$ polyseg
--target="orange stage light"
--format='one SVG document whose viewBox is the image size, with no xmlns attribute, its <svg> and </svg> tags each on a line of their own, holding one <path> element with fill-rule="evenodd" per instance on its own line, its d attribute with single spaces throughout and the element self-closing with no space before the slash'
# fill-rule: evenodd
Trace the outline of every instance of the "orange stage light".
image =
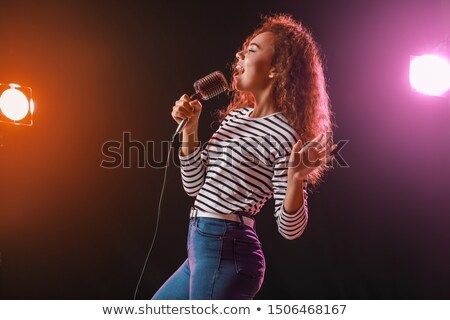
<svg viewBox="0 0 450 320">
<path fill-rule="evenodd" d="M 28 87 L 23 87 L 19 85 L 10 83 L 9 85 L 0 84 L 0 122 L 10 123 L 18 125 L 26 125 L 31 126 L 33 123 L 34 103 L 31 96 L 32 90 Z"/>
</svg>

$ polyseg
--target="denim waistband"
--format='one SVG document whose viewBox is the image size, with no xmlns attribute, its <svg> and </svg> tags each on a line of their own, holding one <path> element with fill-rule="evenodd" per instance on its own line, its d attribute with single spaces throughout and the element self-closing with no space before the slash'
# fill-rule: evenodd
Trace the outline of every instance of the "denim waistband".
<svg viewBox="0 0 450 320">
<path fill-rule="evenodd" d="M 254 218 L 252 217 L 248 217 L 249 212 L 239 211 L 232 212 L 229 214 L 223 214 L 210 212 L 206 212 L 192 207 L 190 211 L 190 213 L 189 217 L 191 218 L 202 217 L 209 218 L 226 220 L 230 221 L 239 222 L 240 224 L 244 224 L 253 228 L 255 223 Z"/>
</svg>

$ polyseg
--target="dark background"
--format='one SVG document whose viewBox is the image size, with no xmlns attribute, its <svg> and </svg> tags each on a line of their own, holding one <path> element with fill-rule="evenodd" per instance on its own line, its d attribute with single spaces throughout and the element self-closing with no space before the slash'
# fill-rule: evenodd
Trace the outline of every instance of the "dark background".
<svg viewBox="0 0 450 320">
<path fill-rule="evenodd" d="M 160 168 L 138 168 L 136 149 L 131 154 L 131 168 L 102 169 L 102 144 L 110 140 L 122 141 L 122 132 L 130 132 L 133 140 L 153 141 L 158 148 L 149 150 L 150 158 L 162 160 L 160 144 L 169 139 L 176 126 L 170 115 L 172 104 L 184 93 L 191 93 L 193 81 L 215 70 L 221 70 L 230 77 L 229 64 L 243 41 L 258 26 L 260 14 L 287 12 L 311 28 L 325 55 L 330 94 L 338 125 L 334 141 L 349 140 L 341 154 L 351 167 L 337 167 L 309 200 L 310 219 L 306 232 L 296 241 L 285 240 L 277 233 L 271 201 L 259 215 L 257 226 L 267 260 L 266 279 L 257 299 L 450 299 L 450 142 L 450 107 L 448 99 L 422 96 L 410 90 L 408 82 L 409 57 L 431 51 L 450 34 L 450 5 L 444 0 L 404 0 L 382 1 L 348 0 L 278 1 L 214 1 L 177 3 L 172 1 L 145 2 L 132 1 L 1 1 L 0 20 L 0 83 L 13 82 L 32 87 L 36 107 L 34 127 L 23 127 L 1 124 L 0 171 L 0 296 L 5 299 L 131 299 L 155 229 L 158 202 L 164 171 Z M 170 165 L 159 234 L 137 297 L 148 299 L 184 259 L 189 207 L 193 201 L 182 190 L 178 166 Z M 200 138 L 205 142 L 211 134 L 212 111 L 227 104 L 226 96 L 203 103 Z"/>
</svg>

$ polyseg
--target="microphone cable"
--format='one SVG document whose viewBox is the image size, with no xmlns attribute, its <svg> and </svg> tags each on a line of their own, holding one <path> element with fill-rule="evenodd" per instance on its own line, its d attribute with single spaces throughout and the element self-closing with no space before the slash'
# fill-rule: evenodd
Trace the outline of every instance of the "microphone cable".
<svg viewBox="0 0 450 320">
<path fill-rule="evenodd" d="M 195 93 L 190 96 L 190 99 L 208 100 L 228 90 L 228 84 L 223 74 L 220 71 L 216 71 L 196 81 L 194 84 Z M 156 238 L 158 230 L 160 218 L 162 201 L 166 183 L 167 172 L 174 142 L 179 133 L 182 131 L 188 120 L 189 119 L 184 119 L 179 123 L 178 127 L 172 137 L 169 147 L 164 174 L 163 183 L 159 200 L 157 218 L 154 235 L 148 252 L 134 294 L 134 300 L 136 300 L 137 292 L 141 282 L 147 266 L 149 257 L 153 248 Z"/>
<path fill-rule="evenodd" d="M 161 211 L 161 206 L 165 188 L 167 175 L 167 171 L 168 169 L 174 141 L 177 136 L 176 132 L 172 137 L 172 139 L 169 145 L 168 156 L 167 155 L 166 165 L 164 171 L 163 182 L 160 195 L 158 207 L 157 217 L 154 235 L 152 240 L 151 245 L 146 257 L 140 276 L 137 284 L 135 289 L 134 296 L 133 300 L 136 300 L 137 293 L 148 263 L 148 260 L 152 251 L 156 238 L 159 226 Z"/>
</svg>

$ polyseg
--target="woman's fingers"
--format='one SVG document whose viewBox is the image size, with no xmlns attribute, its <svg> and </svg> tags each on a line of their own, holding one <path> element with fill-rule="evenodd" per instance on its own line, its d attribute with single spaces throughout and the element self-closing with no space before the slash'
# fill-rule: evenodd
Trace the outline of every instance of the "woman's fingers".
<svg viewBox="0 0 450 320">
<path fill-rule="evenodd" d="M 174 109 L 172 111 L 171 115 L 174 120 L 178 123 L 182 121 L 184 118 L 185 117 L 181 117 L 179 113 L 175 110 L 175 106 Z"/>
<path fill-rule="evenodd" d="M 328 166 L 329 163 L 334 160 L 334 156 L 331 153 L 337 148 L 337 144 L 332 144 L 332 137 L 328 136 L 323 132 L 305 145 L 302 144 L 301 140 L 298 140 L 294 146 L 293 145 L 290 161 L 290 167 L 297 167 L 292 169 L 306 170 L 311 171 L 319 167 L 324 166 Z M 302 165 L 297 168 L 298 164 L 302 164 Z"/>
<path fill-rule="evenodd" d="M 197 102 L 189 102 L 183 99 L 179 99 L 181 100 L 176 101 L 175 106 L 173 107 L 179 115 L 184 117 L 185 118 L 190 118 L 194 116 L 195 115 L 196 107 L 200 104 Z"/>
<path fill-rule="evenodd" d="M 190 118 L 192 117 L 194 113 L 189 109 L 185 107 L 175 105 L 173 108 L 172 115 L 176 117 L 181 117 L 182 119 L 186 118 Z"/>
<path fill-rule="evenodd" d="M 338 144 L 335 144 L 330 147 L 326 147 L 320 150 L 318 154 L 320 159 L 321 158 L 322 158 L 329 155 L 336 149 L 337 145 Z"/>
<path fill-rule="evenodd" d="M 187 100 L 189 97 L 186 95 L 181 98 L 181 99 L 176 101 L 175 106 L 177 106 L 181 109 L 183 109 L 189 111 L 193 114 L 197 113 L 197 112 L 201 111 L 202 107 L 202 106 L 199 100 Z"/>
<path fill-rule="evenodd" d="M 176 100 L 175 106 L 177 106 L 181 108 L 181 109 L 185 109 L 185 110 L 193 112 L 192 109 L 193 109 L 190 103 L 191 102 L 189 102 L 182 100 L 178 100 L 177 102 Z"/>
<path fill-rule="evenodd" d="M 323 141 L 322 141 L 325 135 L 323 132 L 315 137 L 305 145 L 305 148 L 309 148 L 313 147 L 317 149 L 324 145 Z"/>
<path fill-rule="evenodd" d="M 318 135 L 305 146 L 306 149 L 313 148 L 318 152 L 320 158 L 324 157 L 324 156 L 329 154 L 338 146 L 336 145 L 331 145 L 332 143 L 332 136 L 324 133 Z"/>
<path fill-rule="evenodd" d="M 197 100 L 193 100 L 189 102 L 189 104 L 191 107 L 193 112 L 196 113 L 197 111 L 201 111 L 202 107 L 202 106 L 199 100 L 195 99 Z"/>
<path fill-rule="evenodd" d="M 198 120 L 201 112 L 202 107 L 201 103 L 197 100 L 191 100 L 187 94 L 183 94 L 180 99 L 176 101 L 174 106 L 173 106 L 171 115 L 174 120 L 178 123 L 184 119 L 188 119 L 191 121 Z"/>
<path fill-rule="evenodd" d="M 337 144 L 334 144 L 334 146 L 333 144 L 329 150 L 329 153 L 327 154 L 329 154 L 334 151 L 337 147 Z"/>
<path fill-rule="evenodd" d="M 183 101 L 188 102 L 190 101 L 190 97 L 186 94 L 184 94 L 180 97 L 179 101 Z"/>
<path fill-rule="evenodd" d="M 293 154 L 294 153 L 296 153 L 300 152 L 301 149 L 303 144 L 301 140 L 298 140 L 294 145 L 292 149 Z"/>
<path fill-rule="evenodd" d="M 328 165 L 326 166 L 330 165 L 332 161 L 333 161 L 335 157 L 332 155 L 330 155 L 326 157 L 325 161 L 325 165 Z"/>
<path fill-rule="evenodd" d="M 322 133 L 320 134 L 313 139 L 312 142 L 317 143 L 315 144 L 320 144 L 323 140 L 325 136 L 325 135 L 326 134 Z"/>
</svg>

